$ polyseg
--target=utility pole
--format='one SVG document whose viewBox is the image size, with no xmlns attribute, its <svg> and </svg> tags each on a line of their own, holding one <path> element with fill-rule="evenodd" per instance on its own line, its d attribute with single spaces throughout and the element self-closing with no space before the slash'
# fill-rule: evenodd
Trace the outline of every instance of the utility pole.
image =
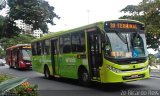
<svg viewBox="0 0 160 96">
<path fill-rule="evenodd" d="M 87 10 L 87 13 L 88 17 L 87 15 L 88 19 L 88 25 L 90 23 L 89 20 L 90 18 L 89 17 L 90 13 L 89 15 L 90 11 L 91 10 Z"/>
</svg>

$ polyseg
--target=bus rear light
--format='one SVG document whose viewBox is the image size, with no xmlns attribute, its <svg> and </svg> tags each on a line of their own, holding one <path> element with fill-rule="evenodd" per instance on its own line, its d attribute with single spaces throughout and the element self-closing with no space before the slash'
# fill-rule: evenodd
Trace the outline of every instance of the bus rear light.
<svg viewBox="0 0 160 96">
<path fill-rule="evenodd" d="M 23 64 L 25 63 L 22 61 L 19 62 L 21 66 Z"/>
<path fill-rule="evenodd" d="M 20 61 L 19 64 L 19 68 L 25 68 L 26 66 L 24 62 L 22 61 Z"/>
</svg>

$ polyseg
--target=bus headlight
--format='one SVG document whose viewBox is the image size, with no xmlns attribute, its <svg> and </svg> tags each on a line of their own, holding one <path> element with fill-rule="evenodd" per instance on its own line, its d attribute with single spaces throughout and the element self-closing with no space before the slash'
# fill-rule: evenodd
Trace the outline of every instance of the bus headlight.
<svg viewBox="0 0 160 96">
<path fill-rule="evenodd" d="M 122 71 L 109 65 L 106 65 L 106 66 L 108 69 L 113 71 L 117 73 L 121 73 Z"/>
</svg>

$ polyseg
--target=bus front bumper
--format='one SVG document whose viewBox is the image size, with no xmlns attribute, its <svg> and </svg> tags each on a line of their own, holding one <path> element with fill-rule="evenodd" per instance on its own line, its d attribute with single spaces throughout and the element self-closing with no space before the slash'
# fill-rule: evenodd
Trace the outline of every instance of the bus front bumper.
<svg viewBox="0 0 160 96">
<path fill-rule="evenodd" d="M 111 83 L 126 82 L 138 80 L 145 79 L 150 77 L 149 72 L 149 68 L 145 69 L 147 70 L 139 71 L 137 71 L 133 72 L 135 71 L 129 72 L 127 72 L 117 73 L 111 70 L 104 70 L 100 72 L 101 79 L 101 83 Z"/>
</svg>

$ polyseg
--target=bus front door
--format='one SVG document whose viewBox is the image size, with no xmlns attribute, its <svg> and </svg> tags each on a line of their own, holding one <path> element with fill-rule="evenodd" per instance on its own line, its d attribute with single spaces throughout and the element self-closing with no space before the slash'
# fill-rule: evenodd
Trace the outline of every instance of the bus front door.
<svg viewBox="0 0 160 96">
<path fill-rule="evenodd" d="M 59 75 L 59 65 L 58 58 L 59 56 L 58 51 L 58 47 L 57 49 L 58 45 L 58 39 L 56 38 L 57 39 L 52 39 L 51 42 L 51 59 L 52 63 L 53 75 L 55 76 Z"/>
<path fill-rule="evenodd" d="M 99 76 L 100 72 L 99 74 L 99 68 L 102 64 L 102 59 L 101 44 L 101 36 L 102 35 L 98 34 L 97 29 L 96 31 L 90 32 L 88 32 L 88 61 L 89 65 L 90 69 L 89 67 L 90 71 L 90 75 L 91 79 L 95 79 L 96 80 L 98 79 L 100 75 Z"/>
</svg>

